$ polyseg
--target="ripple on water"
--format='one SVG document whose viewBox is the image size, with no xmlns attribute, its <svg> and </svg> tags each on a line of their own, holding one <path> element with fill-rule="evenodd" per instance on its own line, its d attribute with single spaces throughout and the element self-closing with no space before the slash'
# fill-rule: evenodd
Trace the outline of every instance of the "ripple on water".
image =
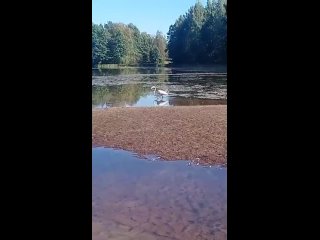
<svg viewBox="0 0 320 240">
<path fill-rule="evenodd" d="M 92 239 L 179 239 L 183 240 L 200 239 L 227 239 L 227 178 L 227 168 L 205 167 L 195 164 L 190 167 L 187 161 L 162 161 L 154 156 L 149 156 L 145 159 L 140 159 L 130 152 L 105 148 L 93 148 L 93 158 L 92 162 L 93 170 L 92 217 Z"/>
<path fill-rule="evenodd" d="M 144 74 L 145 73 L 110 75 L 92 76 L 92 102 L 93 108 L 100 108 L 104 106 L 114 106 L 118 107 L 131 106 L 135 107 L 154 106 L 159 106 L 204 105 L 226 104 L 227 94 L 227 78 L 226 74 L 207 72 L 208 73 L 196 72 L 170 73 L 164 71 L 164 73 Z M 169 90 L 169 96 L 162 99 L 163 101 L 154 102 L 156 100 L 150 88 L 154 85 L 161 89 Z"/>
</svg>

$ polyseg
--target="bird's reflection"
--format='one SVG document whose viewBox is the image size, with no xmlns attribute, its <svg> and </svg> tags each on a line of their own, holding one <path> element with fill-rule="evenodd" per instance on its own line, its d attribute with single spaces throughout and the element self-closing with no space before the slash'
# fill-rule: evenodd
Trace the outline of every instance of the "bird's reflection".
<svg viewBox="0 0 320 240">
<path fill-rule="evenodd" d="M 108 103 L 106 102 L 102 104 L 100 104 L 100 108 L 103 109 L 107 109 L 111 107 L 112 106 Z"/>
<path fill-rule="evenodd" d="M 161 99 L 159 99 L 161 100 L 158 99 L 154 100 L 154 105 L 163 106 L 168 106 L 169 104 L 169 102 Z"/>
</svg>

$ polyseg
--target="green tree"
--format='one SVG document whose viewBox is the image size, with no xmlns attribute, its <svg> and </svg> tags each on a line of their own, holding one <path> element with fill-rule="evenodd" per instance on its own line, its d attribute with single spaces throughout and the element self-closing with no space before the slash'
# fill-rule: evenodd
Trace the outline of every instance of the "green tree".
<svg viewBox="0 0 320 240">
<path fill-rule="evenodd" d="M 148 33 L 142 32 L 140 36 L 138 47 L 138 51 L 139 51 L 141 58 L 140 56 L 139 63 L 142 64 L 149 64 L 151 63 L 150 54 L 152 47 L 152 39 Z"/>
<path fill-rule="evenodd" d="M 96 66 L 101 63 L 106 63 L 107 59 L 108 50 L 107 48 L 108 36 L 106 32 L 104 30 L 103 26 L 101 25 L 92 24 L 92 65 L 95 66 Z"/>
<path fill-rule="evenodd" d="M 157 64 L 163 65 L 167 59 L 168 58 L 166 48 L 167 42 L 166 44 L 166 39 L 160 31 L 157 31 L 156 35 L 153 40 L 153 53 L 155 57 L 153 62 Z"/>
<path fill-rule="evenodd" d="M 174 63 L 226 63 L 227 30 L 226 1 L 221 0 L 215 1 L 207 0 L 205 8 L 198 0 L 195 5 L 191 7 L 185 15 L 180 16 L 174 24 L 170 26 L 168 34 L 168 44 L 169 56 Z"/>
<path fill-rule="evenodd" d="M 166 39 L 161 32 L 158 31 L 156 35 L 152 36 L 146 33 L 141 33 L 137 27 L 131 23 L 127 25 L 122 23 L 113 23 L 109 21 L 105 26 L 93 24 L 92 32 L 92 61 L 94 66 L 104 63 L 115 64 L 134 65 L 149 64 L 160 65 L 164 64 L 168 56 L 167 51 L 167 44 Z"/>
</svg>

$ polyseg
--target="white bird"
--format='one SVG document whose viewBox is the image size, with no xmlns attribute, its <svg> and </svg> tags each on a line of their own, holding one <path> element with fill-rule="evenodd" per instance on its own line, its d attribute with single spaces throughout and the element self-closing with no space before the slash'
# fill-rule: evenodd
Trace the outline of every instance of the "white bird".
<svg viewBox="0 0 320 240">
<path fill-rule="evenodd" d="M 158 91 L 157 89 L 154 85 L 153 87 L 152 85 L 151 90 L 155 91 L 154 92 L 155 95 L 157 91 L 157 93 L 157 94 L 162 96 L 163 98 L 164 95 L 168 95 L 168 92 L 167 92 L 163 90 L 158 89 Z"/>
</svg>

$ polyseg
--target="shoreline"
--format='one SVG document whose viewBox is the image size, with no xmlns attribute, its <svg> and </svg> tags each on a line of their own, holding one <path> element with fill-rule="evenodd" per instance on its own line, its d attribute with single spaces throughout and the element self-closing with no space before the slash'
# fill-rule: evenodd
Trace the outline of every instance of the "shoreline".
<svg viewBox="0 0 320 240">
<path fill-rule="evenodd" d="M 160 107 L 151 107 L 127 108 L 117 107 L 92 111 L 92 146 L 99 147 L 107 147 L 132 151 L 138 154 L 145 155 L 155 155 L 164 160 L 192 160 L 197 161 L 201 164 L 220 165 L 227 165 L 227 105 L 210 105 L 208 106 L 188 106 Z"/>
</svg>

